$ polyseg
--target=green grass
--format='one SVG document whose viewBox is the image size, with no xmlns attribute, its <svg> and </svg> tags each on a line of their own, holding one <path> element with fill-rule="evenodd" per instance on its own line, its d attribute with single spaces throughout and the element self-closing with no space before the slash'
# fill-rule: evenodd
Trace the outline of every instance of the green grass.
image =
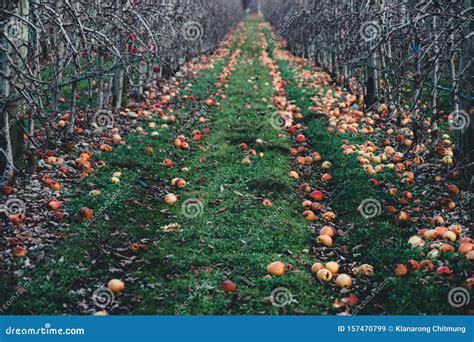
<svg viewBox="0 0 474 342">
<path fill-rule="evenodd" d="M 260 64 L 261 46 L 257 21 L 247 21 L 246 40 L 242 47 L 242 53 L 220 106 L 206 112 L 212 132 L 199 147 L 193 142 L 191 151 L 183 152 L 173 147 L 174 137 L 201 128 L 193 115 L 194 103 L 187 101 L 177 103 L 176 115 L 180 124 L 159 130 L 159 137 L 132 134 L 126 137 L 127 145 L 101 156 L 108 164 L 67 197 L 74 198 L 68 206 L 71 217 L 67 224 L 57 228 L 72 235 L 46 252 L 44 263 L 24 276 L 30 283 L 29 290 L 10 306 L 8 312 L 16 314 L 63 314 L 94 313 L 92 293 L 113 278 L 125 280 L 126 290 L 115 298 L 114 306 L 106 309 L 112 314 L 158 315 L 291 314 L 331 314 L 340 311 L 332 307 L 333 300 L 343 296 L 331 287 L 321 285 L 310 272 L 311 265 L 317 260 L 313 252 L 315 231 L 301 216 L 300 199 L 295 190 L 298 184 L 286 175 L 291 168 L 288 148 L 292 145 L 289 137 L 278 137 L 283 132 L 274 129 L 269 121 L 275 108 L 260 99 L 274 96 L 270 71 Z M 436 277 L 427 284 L 423 275 L 401 280 L 392 278 L 392 266 L 413 257 L 419 258 L 419 251 L 407 250 L 406 239 L 415 232 L 412 226 L 398 227 L 385 215 L 366 221 L 357 210 L 360 201 L 370 197 L 382 199 L 387 195 L 371 184 L 353 156 L 344 156 L 341 152 L 342 139 L 363 143 L 365 136 L 329 134 L 324 119 L 312 117 L 306 110 L 311 104 L 310 89 L 300 89 L 293 83 L 295 70 L 287 62 L 278 61 L 282 75 L 291 83 L 286 87 L 287 97 L 303 109 L 309 129 L 310 145 L 333 164 L 332 172 L 335 181 L 327 188 L 331 193 L 330 205 L 339 215 L 338 228 L 347 234 L 337 237 L 337 248 L 348 247 L 344 256 L 357 263 L 369 263 L 375 266 L 376 274 L 372 281 L 387 284 L 363 309 L 361 313 L 381 313 L 378 303 L 382 303 L 385 311 L 392 314 L 457 313 L 446 303 L 447 285 Z M 192 89 L 183 93 L 194 94 L 200 102 L 217 90 L 214 83 L 230 58 L 222 58 L 192 81 Z M 275 288 L 287 288 L 295 300 L 284 309 L 273 307 L 268 298 Z M 291 271 L 281 278 L 267 277 L 266 266 L 277 259 L 292 266 Z M 198 199 L 202 204 L 202 215 L 192 218 L 184 216 L 181 205 L 186 199 Z M 244 154 L 238 147 L 241 142 L 265 154 L 263 158 L 253 156 L 251 165 L 241 164 Z M 84 205 L 94 210 L 97 218 L 90 223 L 81 223 L 74 215 Z M 356 284 L 361 301 L 375 285 L 368 279 L 358 278 Z M 220 285 L 228 278 L 238 285 L 238 294 L 226 294 Z M 170 180 L 175 177 L 185 178 L 189 185 L 183 190 L 170 189 Z M 171 208 L 162 202 L 167 192 L 179 194 L 179 203 Z M 129 249 L 130 243 L 145 243 L 149 249 L 134 255 Z M 180 223 L 182 228 L 176 232 L 162 232 L 161 226 Z M 123 173 L 121 184 L 110 184 L 110 178 L 117 170 Z M 160 164 L 167 157 L 177 164 L 170 171 Z M 0 298 L 10 298 L 14 292 L 12 283 L 8 290 L 0 291 Z M 273 207 L 263 207 L 260 202 L 264 197 L 273 200 Z M 103 195 L 93 198 L 87 194 L 93 189 L 100 189 Z M 307 182 L 319 186 L 319 171 Z M 394 175 L 388 172 L 381 177 L 388 182 L 394 182 Z M 147 146 L 154 147 L 153 156 L 143 152 Z M 236 50 L 238 37 L 235 36 L 232 51 Z M 264 145 L 255 144 L 256 139 L 263 139 Z M 190 168 L 189 172 L 179 171 L 184 167 Z M 363 244 L 363 249 L 352 249 Z"/>
<path fill-rule="evenodd" d="M 135 135 L 127 137 L 127 147 L 118 148 L 106 156 L 107 166 L 86 183 L 96 184 L 89 188 L 85 185 L 81 196 L 70 205 L 71 214 L 86 205 L 98 213 L 108 214 L 108 221 L 101 215 L 90 225 L 73 220 L 71 227 L 62 227 L 75 235 L 55 247 L 46 258 L 47 262 L 30 275 L 34 286 L 10 308 L 13 313 L 56 314 L 81 312 L 78 303 L 92 306 L 92 292 L 112 278 L 122 278 L 127 284 L 127 290 L 116 298 L 117 307 L 109 311 L 115 314 L 173 314 L 177 311 L 183 314 L 277 314 L 280 310 L 267 300 L 274 288 L 285 287 L 291 291 L 295 301 L 286 308 L 289 313 L 321 314 L 329 310 L 331 292 L 317 284 L 309 269 L 314 260 L 307 250 L 312 246 L 313 232 L 299 214 L 299 201 L 291 197 L 295 184 L 287 176 L 290 167 L 288 156 L 289 140 L 280 138 L 269 122 L 273 109 L 260 99 L 273 97 L 270 72 L 258 62 L 261 50 L 256 22 L 250 22 L 240 60 L 231 78 L 222 105 L 208 114 L 212 119 L 212 133 L 200 149 L 190 152 L 179 152 L 171 146 L 174 138 L 179 133 L 161 130 L 159 139 Z M 191 92 L 203 101 L 214 88 L 214 82 L 221 69 L 228 61 L 223 60 L 196 79 Z M 179 191 L 180 201 L 176 207 L 166 207 L 162 199 L 172 177 L 184 177 L 189 185 L 184 191 Z M 266 278 L 266 266 L 274 260 L 281 260 L 294 266 L 295 270 L 280 278 Z M 196 198 L 203 202 L 203 215 L 192 219 L 185 218 L 180 203 L 189 198 Z M 251 147 L 264 154 L 264 158 L 254 157 L 252 166 L 240 164 L 244 154 L 237 145 L 246 141 Z M 128 244 L 145 240 L 150 250 L 135 256 L 128 251 Z M 221 283 L 228 278 L 238 284 L 238 294 L 232 295 L 222 292 Z M 159 228 L 169 223 L 179 223 L 183 226 L 180 232 L 164 233 Z M 109 179 L 114 171 L 123 171 L 122 184 L 111 185 Z M 166 171 L 160 163 L 165 158 L 172 158 L 178 165 L 171 171 Z M 91 188 L 101 188 L 102 196 L 93 200 L 86 193 Z M 271 199 L 275 205 L 270 209 L 259 204 L 262 197 Z M 178 119 L 189 120 L 187 108 L 181 108 Z M 143 150 L 148 146 L 154 147 L 155 156 L 144 155 Z M 149 186 L 146 190 L 137 185 L 138 177 Z M 259 138 L 265 141 L 262 147 L 253 143 Z M 178 172 L 182 167 L 191 168 L 189 173 Z M 246 82 L 252 77 L 257 77 L 254 84 Z M 253 104 L 251 110 L 244 109 L 247 103 Z M 186 132 L 198 127 L 191 125 Z"/>
<path fill-rule="evenodd" d="M 453 282 L 441 277 L 421 272 L 402 279 L 393 276 L 393 266 L 398 263 L 405 263 L 410 259 L 421 260 L 429 249 L 410 249 L 407 243 L 409 237 L 417 233 L 416 224 L 399 225 L 383 210 L 380 216 L 366 220 L 357 209 L 362 201 L 369 198 L 375 198 L 382 204 L 393 199 L 382 189 L 369 183 L 370 176 L 365 173 L 354 156 L 347 156 L 342 153 L 341 147 L 346 140 L 359 145 L 369 138 L 361 134 L 338 134 L 328 132 L 325 119 L 312 116 L 307 110 L 312 104 L 311 98 L 313 95 L 310 88 L 298 88 L 294 80 L 294 69 L 285 61 L 279 61 L 279 67 L 285 79 L 290 81 L 286 89 L 288 99 L 293 100 L 302 108 L 309 129 L 310 145 L 322 155 L 323 159 L 332 162 L 331 174 L 334 178 L 334 186 L 331 190 L 332 196 L 330 200 L 332 208 L 340 215 L 338 225 L 345 234 L 338 243 L 345 245 L 350 252 L 345 256 L 357 264 L 368 263 L 374 266 L 375 272 L 372 285 L 361 283 L 368 280 L 362 278 L 358 285 L 366 288 L 361 291 L 356 291 L 361 301 L 372 295 L 376 284 L 381 284 L 381 290 L 360 310 L 358 314 L 373 314 L 386 313 L 394 315 L 406 314 L 462 314 L 462 309 L 454 309 L 448 302 L 448 293 L 453 287 Z M 378 180 L 382 180 L 389 184 L 395 184 L 399 182 L 391 170 L 375 176 Z M 411 190 L 417 198 L 423 198 L 423 193 L 427 187 L 411 189 L 407 187 L 401 190 Z M 461 274 L 462 270 L 468 268 L 467 261 L 460 261 L 455 269 L 455 274 Z M 441 261 L 455 258 L 454 253 L 449 253 L 437 259 Z M 274 46 L 269 46 L 271 52 Z M 432 260 L 436 266 L 437 260 Z M 457 279 L 461 284 L 463 279 Z"/>
</svg>

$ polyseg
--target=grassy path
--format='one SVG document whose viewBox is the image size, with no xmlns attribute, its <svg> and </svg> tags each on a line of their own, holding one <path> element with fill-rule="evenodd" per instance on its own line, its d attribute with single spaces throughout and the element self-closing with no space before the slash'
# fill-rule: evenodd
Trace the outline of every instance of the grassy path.
<svg viewBox="0 0 474 342">
<path fill-rule="evenodd" d="M 362 135 L 340 135 L 327 132 L 327 121 L 310 113 L 312 89 L 300 79 L 303 67 L 290 63 L 274 51 L 267 28 L 257 21 L 249 19 L 241 30 L 234 32 L 228 51 L 218 56 L 189 83 L 181 85 L 181 94 L 172 105 L 178 122 L 160 121 L 155 117 L 143 122 L 143 127 L 126 137 L 126 144 L 101 157 L 108 163 L 79 189 L 68 209 L 74 214 L 84 207 L 92 208 L 96 218 L 90 222 L 81 222 L 74 218 L 64 228 L 67 238 L 44 257 L 45 262 L 28 274 L 20 274 L 26 293 L 9 307 L 15 314 L 93 314 L 105 309 L 109 314 L 181 315 L 272 314 L 335 314 L 345 310 L 333 302 L 353 292 L 363 299 L 373 294 L 374 282 L 385 285 L 364 306 L 363 313 L 406 313 L 429 312 L 444 300 L 446 288 L 441 286 L 423 287 L 417 278 L 407 281 L 393 278 L 392 266 L 396 258 L 408 259 L 415 256 L 405 245 L 411 231 L 397 231 L 383 215 L 367 222 L 357 210 L 360 202 L 369 197 L 386 198 L 384 191 L 367 185 L 369 178 L 354 159 L 340 153 L 344 138 L 363 143 Z M 354 289 L 340 291 L 333 282 L 322 284 L 310 270 L 316 262 L 339 261 L 342 272 L 351 273 L 353 267 L 369 262 L 376 270 L 374 278 L 363 276 L 354 277 Z M 274 116 L 287 100 L 301 109 L 304 125 L 295 125 L 299 130 L 292 133 L 278 128 Z M 300 203 L 309 197 L 308 188 L 321 189 L 325 197 L 320 208 L 311 207 L 320 219 L 310 222 Z M 326 248 L 315 241 L 321 228 L 330 224 L 337 229 L 334 248 Z M 321 162 L 298 165 L 298 159 L 289 152 L 298 147 L 304 148 L 304 153 L 320 152 Z M 122 279 L 126 289 L 109 300 L 104 289 L 110 279 Z M 286 274 L 282 277 L 270 276 L 265 268 L 275 260 L 286 263 Z M 231 281 L 237 285 L 236 293 L 224 291 L 223 281 Z M 187 186 L 177 189 L 171 182 L 177 178 L 185 180 Z M 171 193 L 178 197 L 173 206 L 164 203 Z M 309 139 L 304 142 L 295 141 L 297 133 L 304 133 Z M 298 181 L 288 176 L 290 170 L 296 170 L 301 177 Z M 174 145 L 189 141 L 190 149 L 179 149 Z M 329 183 L 321 179 L 328 171 L 335 180 Z M 321 167 L 323 160 L 333 163 L 329 171 Z M 390 182 L 394 175 L 384 172 L 384 180 Z M 100 196 L 90 196 L 89 191 L 100 189 Z M 110 180 L 118 172 L 118 183 Z M 337 219 L 327 215 L 334 211 Z M 381 308 L 379 301 L 389 305 Z"/>
<path fill-rule="evenodd" d="M 308 128 L 308 145 L 322 155 L 323 159 L 332 163 L 331 171 L 334 181 L 328 189 L 332 209 L 338 214 L 337 225 L 340 237 L 334 247 L 340 257 L 338 261 L 348 271 L 354 273 L 354 267 L 366 264 L 374 267 L 370 277 L 360 274 L 354 278 L 354 284 L 351 292 L 357 295 L 358 303 L 348 309 L 351 314 L 390 314 L 394 315 L 419 314 L 460 314 L 459 310 L 449 304 L 448 295 L 453 286 L 445 277 L 433 274 L 424 269 L 412 271 L 412 276 L 407 278 L 396 277 L 394 273 L 395 264 L 403 263 L 409 260 L 416 265 L 421 258 L 437 267 L 459 259 L 449 252 L 436 257 L 430 257 L 427 251 L 409 248 L 407 242 L 410 237 L 417 234 L 419 224 L 416 219 L 409 222 L 400 222 L 380 207 L 375 215 L 367 217 L 361 214 L 361 203 L 370 199 L 375 199 L 377 203 L 394 203 L 393 196 L 389 195 L 387 188 L 400 182 L 401 173 L 387 170 L 374 176 L 366 174 L 355 156 L 343 155 L 341 147 L 347 144 L 364 144 L 370 137 L 360 133 L 343 133 L 329 132 L 327 119 L 317 115 L 311 109 L 314 104 L 312 99 L 328 92 L 335 93 L 335 86 L 325 84 L 321 93 L 315 93 L 313 82 L 319 83 L 304 73 L 315 73 L 315 68 L 306 61 L 294 61 L 285 57 L 286 52 L 279 51 L 275 44 L 271 44 L 269 49 L 276 58 L 280 70 L 287 83 L 285 88 L 288 99 L 302 109 L 304 123 Z M 427 188 L 406 186 L 401 187 L 400 192 L 405 191 L 413 192 L 418 202 L 431 206 L 430 198 L 426 196 Z M 469 267 L 469 262 L 460 258 L 456 271 L 460 273 Z M 324 257 L 324 253 L 315 253 L 317 259 Z M 378 186 L 373 183 L 375 179 L 384 186 Z M 336 297 L 341 298 L 345 295 L 335 293 Z M 265 34 L 270 37 L 268 29 Z M 345 304 L 340 307 L 344 310 Z"/>
<path fill-rule="evenodd" d="M 176 115 L 181 124 L 174 129 L 160 129 L 158 138 L 149 134 L 156 129 L 144 128 L 148 135 L 134 134 L 127 137 L 127 145 L 116 149 L 105 157 L 108 164 L 84 186 L 85 195 L 71 203 L 71 213 L 85 206 L 94 210 L 97 218 L 91 223 L 75 223 L 67 229 L 73 234 L 54 250 L 45 265 L 34 271 L 28 293 L 11 308 L 17 312 L 30 313 L 94 313 L 99 309 L 91 295 L 113 278 L 123 279 L 127 289 L 115 297 L 113 304 L 105 309 L 112 314 L 276 314 L 280 312 L 316 314 L 327 312 L 329 291 L 320 286 L 308 270 L 314 261 L 309 252 L 313 242 L 312 230 L 301 216 L 300 200 L 294 197 L 295 181 L 287 176 L 290 169 L 288 150 L 291 140 L 272 126 L 271 118 L 275 110 L 269 99 L 275 95 L 268 67 L 262 63 L 261 29 L 258 22 L 248 21 L 241 42 L 237 33 L 228 56 L 216 61 L 214 67 L 206 70 L 182 93 L 203 101 L 210 96 L 221 102 L 219 106 L 206 107 L 205 115 L 210 132 L 201 143 L 191 143 L 191 149 L 184 151 L 175 148 L 172 143 L 180 133 L 190 139 L 192 130 L 202 129 L 189 104 L 178 104 Z M 271 303 L 270 299 L 273 289 L 282 287 L 290 291 L 293 301 L 283 309 Z M 266 271 L 266 266 L 277 259 L 286 262 L 289 271 L 285 277 L 270 277 Z M 224 280 L 231 280 L 239 286 L 236 294 L 225 293 L 221 285 Z M 170 187 L 170 180 L 178 176 L 186 180 L 188 187 L 178 190 Z M 180 198 L 175 206 L 167 206 L 163 201 L 164 196 L 172 191 Z M 221 97 L 215 84 L 221 75 L 229 76 L 221 87 L 225 95 Z M 110 184 L 110 177 L 116 172 L 122 172 L 119 184 Z M 102 194 L 97 198 L 89 196 L 86 192 L 98 187 Z M 163 227 L 179 223 L 180 229 L 166 233 Z M 258 155 L 250 155 L 251 164 L 241 163 L 252 148 Z M 170 169 L 161 165 L 164 159 L 172 159 L 175 165 Z M 261 205 L 264 199 L 272 200 L 273 207 Z M 187 200 L 198 205 L 183 207 Z M 152 146 L 153 155 L 142 152 Z M 247 144 L 248 150 L 242 151 L 240 144 Z"/>
<path fill-rule="evenodd" d="M 292 201 L 293 182 L 287 175 L 289 169 L 287 153 L 289 145 L 288 139 L 278 137 L 279 133 L 271 125 L 270 117 L 274 110 L 263 98 L 268 99 L 273 96 L 272 80 L 268 69 L 259 62 L 262 50 L 258 26 L 252 21 L 245 33 L 246 39 L 241 48 L 242 52 L 234 72 L 228 81 L 228 89 L 219 109 L 211 113 L 213 133 L 208 141 L 208 149 L 195 155 L 189 165 L 193 171 L 188 177 L 189 183 L 188 196 L 202 201 L 202 215 L 188 220 L 184 225 L 182 232 L 161 241 L 156 258 L 161 259 L 172 253 L 172 258 L 167 260 L 169 273 L 162 287 L 152 291 L 142 292 L 147 304 L 140 307 L 140 313 L 152 313 L 156 306 L 152 298 L 164 297 L 158 313 L 169 313 L 173 309 L 183 313 L 200 314 L 262 314 L 277 313 L 279 308 L 271 305 L 268 299 L 274 288 L 283 287 L 290 289 L 297 301 L 303 303 L 297 307 L 308 312 L 319 313 L 327 307 L 321 288 L 314 286 L 314 280 L 308 272 L 300 270 L 311 266 L 311 258 L 307 252 L 312 234 L 304 220 L 295 213 L 299 203 Z M 282 278 L 272 278 L 267 276 L 265 271 L 266 265 L 275 260 L 281 260 L 295 267 L 295 271 Z M 229 295 L 220 289 L 221 283 L 228 278 L 239 285 L 238 295 Z M 246 153 L 238 146 L 243 143 L 263 156 L 252 156 L 250 165 L 242 163 Z M 264 207 L 261 202 L 264 198 L 273 201 L 273 207 Z M 156 274 L 164 271 L 160 268 L 150 272 Z"/>
</svg>

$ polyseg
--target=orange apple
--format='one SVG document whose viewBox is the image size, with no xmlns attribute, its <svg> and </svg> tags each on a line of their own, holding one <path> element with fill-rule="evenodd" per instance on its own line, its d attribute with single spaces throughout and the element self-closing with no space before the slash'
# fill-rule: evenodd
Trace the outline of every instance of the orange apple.
<svg viewBox="0 0 474 342">
<path fill-rule="evenodd" d="M 125 290 L 125 286 L 124 282 L 118 279 L 113 279 L 109 281 L 107 287 L 112 291 L 115 293 L 119 293 Z"/>
<path fill-rule="evenodd" d="M 316 275 L 319 280 L 324 282 L 328 282 L 332 280 L 333 276 L 333 274 L 328 270 L 324 268 L 318 271 Z"/>
<path fill-rule="evenodd" d="M 315 274 L 320 270 L 325 268 L 323 264 L 318 262 L 317 262 L 313 264 L 311 268 L 312 273 L 316 273 Z"/>
<path fill-rule="evenodd" d="M 352 286 L 352 279 L 349 275 L 345 274 L 340 274 L 336 279 L 336 286 L 343 289 L 351 288 Z"/>
<path fill-rule="evenodd" d="M 56 210 L 60 209 L 62 204 L 58 201 L 53 199 L 54 200 L 49 201 L 48 206 L 49 206 L 51 210 Z"/>
<path fill-rule="evenodd" d="M 170 193 L 165 196 L 164 200 L 166 204 L 171 205 L 175 204 L 178 200 L 177 196 L 171 193 Z"/>
<path fill-rule="evenodd" d="M 400 277 L 404 277 L 408 274 L 408 270 L 405 265 L 401 264 L 397 264 L 395 267 L 394 272 L 396 276 Z"/>
<path fill-rule="evenodd" d="M 317 237 L 316 242 L 323 245 L 327 247 L 331 247 L 333 243 L 333 241 L 331 237 L 327 235 L 321 235 Z"/>
<path fill-rule="evenodd" d="M 286 266 L 283 262 L 279 261 L 274 261 L 276 262 L 273 262 L 267 266 L 267 272 L 272 275 L 280 277 L 284 275 L 286 271 Z"/>
<path fill-rule="evenodd" d="M 331 261 L 331 262 L 326 263 L 325 268 L 329 270 L 332 274 L 337 274 L 339 271 L 339 267 L 340 267 L 338 263 L 336 262 Z"/>
<path fill-rule="evenodd" d="M 82 208 L 81 208 L 79 212 L 80 216 L 83 221 L 88 221 L 92 219 L 94 215 L 94 211 L 88 208 L 84 207 Z"/>
</svg>

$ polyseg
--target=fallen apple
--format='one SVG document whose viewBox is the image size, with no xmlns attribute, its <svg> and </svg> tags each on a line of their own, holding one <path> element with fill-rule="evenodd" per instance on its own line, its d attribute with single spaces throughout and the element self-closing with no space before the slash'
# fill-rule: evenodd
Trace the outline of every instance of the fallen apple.
<svg viewBox="0 0 474 342">
<path fill-rule="evenodd" d="M 322 201 L 324 198 L 324 194 L 320 191 L 313 191 L 310 195 L 311 198 L 316 201 Z"/>
<path fill-rule="evenodd" d="M 409 238 L 408 242 L 413 248 L 416 247 L 423 247 L 425 243 L 419 236 L 413 236 Z"/>
<path fill-rule="evenodd" d="M 119 293 L 125 290 L 125 283 L 122 281 L 118 279 L 113 279 L 109 281 L 107 287 L 112 291 L 115 293 Z"/>
<path fill-rule="evenodd" d="M 94 215 L 94 211 L 88 208 L 84 207 L 80 209 L 79 214 L 82 220 L 84 221 L 88 221 L 92 219 Z"/>
<path fill-rule="evenodd" d="M 303 216 L 305 217 L 307 221 L 314 221 L 318 218 L 317 217 L 311 210 L 307 210 L 303 212 Z"/>
<path fill-rule="evenodd" d="M 236 284 L 229 280 L 225 280 L 222 285 L 223 289 L 226 293 L 235 293 L 237 289 L 237 288 Z"/>
<path fill-rule="evenodd" d="M 336 231 L 334 227 L 330 226 L 323 226 L 320 231 L 320 235 L 326 235 L 332 237 L 330 238 L 334 238 L 336 234 Z"/>
<path fill-rule="evenodd" d="M 446 266 L 441 266 L 436 270 L 436 274 L 442 276 L 449 276 L 453 275 L 453 270 Z"/>
<path fill-rule="evenodd" d="M 331 237 L 327 235 L 321 235 L 317 237 L 316 242 L 319 244 L 321 244 L 327 247 L 331 247 L 333 243 L 333 241 Z"/>
<path fill-rule="evenodd" d="M 320 270 L 319 270 L 316 275 L 319 280 L 324 282 L 328 282 L 332 280 L 333 276 L 333 274 L 328 270 L 324 268 Z"/>
<path fill-rule="evenodd" d="M 325 268 L 329 270 L 332 274 L 337 274 L 339 271 L 339 267 L 340 267 L 338 263 L 336 262 L 331 261 L 331 262 L 326 263 Z"/>
<path fill-rule="evenodd" d="M 7 185 L 5 185 L 2 190 L 5 195 L 10 195 L 14 193 L 15 193 L 15 189 L 11 186 Z"/>
<path fill-rule="evenodd" d="M 251 159 L 247 156 L 243 158 L 241 162 L 242 164 L 247 165 L 251 164 L 252 160 L 251 162 Z"/>
<path fill-rule="evenodd" d="M 163 162 L 163 166 L 164 165 L 169 168 L 170 168 L 174 167 L 174 163 L 173 161 L 169 159 L 165 159 Z"/>
<path fill-rule="evenodd" d="M 274 261 L 276 262 L 273 262 L 267 266 L 267 272 L 272 275 L 280 277 L 284 275 L 286 271 L 286 266 L 283 262 L 279 261 Z"/>
<path fill-rule="evenodd" d="M 62 204 L 58 201 L 53 199 L 54 200 L 49 201 L 48 205 L 51 210 L 56 210 L 60 209 Z"/>
<path fill-rule="evenodd" d="M 175 178 L 171 180 L 171 185 L 178 188 L 182 188 L 186 187 L 187 184 L 185 180 L 181 178 Z"/>
<path fill-rule="evenodd" d="M 462 243 L 459 247 L 459 252 L 463 254 L 466 254 L 474 249 L 474 244 L 467 242 L 469 243 Z"/>
<path fill-rule="evenodd" d="M 318 271 L 325 268 L 323 264 L 318 262 L 317 262 L 313 264 L 311 268 L 311 272 L 317 274 Z"/>
<path fill-rule="evenodd" d="M 171 205 L 175 204 L 178 200 L 177 196 L 171 193 L 170 193 L 165 196 L 164 200 L 166 204 Z"/>
<path fill-rule="evenodd" d="M 420 262 L 420 266 L 425 269 L 425 270 L 430 272 L 434 270 L 434 264 L 429 260 L 425 259 Z"/>
<path fill-rule="evenodd" d="M 327 173 L 326 173 L 321 176 L 321 180 L 324 182 L 328 182 L 332 181 L 333 178 L 331 174 Z"/>
<path fill-rule="evenodd" d="M 456 235 L 460 235 L 463 231 L 462 226 L 458 224 L 454 224 L 456 225 L 452 225 L 448 227 L 448 230 L 456 234 Z"/>
<path fill-rule="evenodd" d="M 448 240 L 452 242 L 455 242 L 457 239 L 457 235 L 453 232 L 451 231 L 447 231 L 442 237 L 444 238 L 442 239 Z"/>
<path fill-rule="evenodd" d="M 396 276 L 400 277 L 404 277 L 408 274 L 408 270 L 406 266 L 402 264 L 397 264 L 395 267 L 394 272 Z"/>
<path fill-rule="evenodd" d="M 19 246 L 17 246 L 13 248 L 13 256 L 18 257 L 22 257 L 26 256 L 27 252 L 27 248 Z"/>
<path fill-rule="evenodd" d="M 298 134 L 300 135 L 297 135 L 296 140 L 298 143 L 304 143 L 306 141 L 306 137 L 302 134 Z"/>
<path fill-rule="evenodd" d="M 295 171 L 290 171 L 288 174 L 289 177 L 294 179 L 297 180 L 300 178 L 299 174 Z"/>
<path fill-rule="evenodd" d="M 330 162 L 326 161 L 324 163 L 323 161 L 322 167 L 321 165 L 322 169 L 329 169 L 333 166 L 332 165 Z"/>
<path fill-rule="evenodd" d="M 336 281 L 336 286 L 343 289 L 351 288 L 352 286 L 352 279 L 349 275 L 345 274 L 341 274 L 337 276 Z"/>
<path fill-rule="evenodd" d="M 326 222 L 331 222 L 335 220 L 336 218 L 336 214 L 334 213 L 335 212 L 329 211 L 323 214 L 323 220 Z"/>
</svg>

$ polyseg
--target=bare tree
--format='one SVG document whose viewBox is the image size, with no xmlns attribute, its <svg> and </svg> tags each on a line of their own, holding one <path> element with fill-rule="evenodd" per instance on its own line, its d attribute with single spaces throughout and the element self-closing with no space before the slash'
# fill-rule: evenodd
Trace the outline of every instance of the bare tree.
<svg viewBox="0 0 474 342">
<path fill-rule="evenodd" d="M 129 95 L 141 96 L 147 87 L 156 86 L 160 77 L 173 74 L 186 61 L 217 46 L 229 29 L 240 21 L 244 13 L 241 0 L 216 1 L 166 0 L 157 1 L 145 0 L 20 0 L 16 2 L 2 1 L 0 11 L 0 86 L 1 172 L 11 174 L 15 167 L 21 164 L 25 135 L 29 147 L 35 147 L 39 143 L 34 141 L 34 125 L 38 125 L 46 134 L 45 144 L 54 144 L 53 128 L 64 121 L 60 117 L 66 117 L 65 139 L 73 135 L 78 111 L 92 111 L 125 106 Z"/>
</svg>

